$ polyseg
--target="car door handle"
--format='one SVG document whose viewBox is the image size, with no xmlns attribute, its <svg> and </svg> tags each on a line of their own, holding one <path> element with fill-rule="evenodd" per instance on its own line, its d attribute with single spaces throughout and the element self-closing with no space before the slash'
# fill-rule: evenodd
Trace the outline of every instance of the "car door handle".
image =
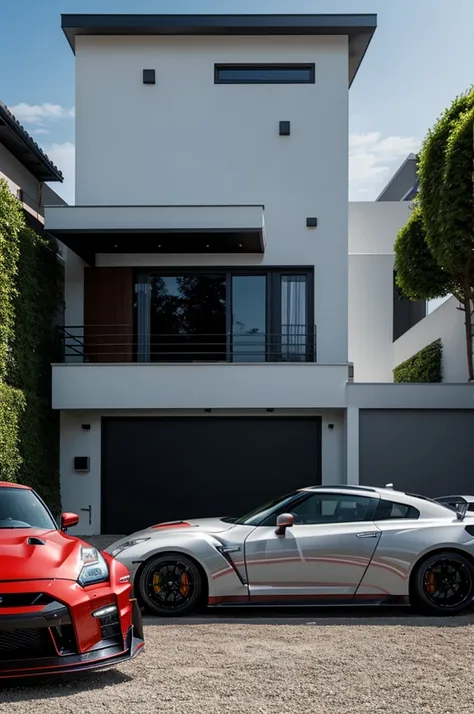
<svg viewBox="0 0 474 714">
<path fill-rule="evenodd" d="M 361 532 L 363 533 L 358 533 L 355 535 L 359 538 L 376 538 L 380 535 L 376 532 Z"/>
</svg>

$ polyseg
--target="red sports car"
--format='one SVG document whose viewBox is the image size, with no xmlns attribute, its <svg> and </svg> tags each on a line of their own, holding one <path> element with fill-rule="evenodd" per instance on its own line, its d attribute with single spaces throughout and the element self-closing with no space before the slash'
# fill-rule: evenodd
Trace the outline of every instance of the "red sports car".
<svg viewBox="0 0 474 714">
<path fill-rule="evenodd" d="M 108 667 L 133 658 L 142 651 L 144 644 L 140 609 L 131 595 L 132 587 L 128 569 L 109 555 L 64 532 L 78 523 L 78 515 L 63 513 L 60 531 L 48 508 L 36 493 L 28 487 L 0 482 L 0 679 L 38 675 L 66 673 Z"/>
</svg>

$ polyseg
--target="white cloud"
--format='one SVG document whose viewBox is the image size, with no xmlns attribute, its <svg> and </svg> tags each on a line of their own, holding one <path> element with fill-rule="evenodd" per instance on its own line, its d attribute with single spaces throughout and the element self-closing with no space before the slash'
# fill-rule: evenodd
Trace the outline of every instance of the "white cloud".
<svg viewBox="0 0 474 714">
<path fill-rule="evenodd" d="M 67 119 L 75 117 L 74 107 L 70 108 L 62 107 L 61 105 L 49 103 L 44 103 L 40 105 L 32 105 L 22 102 L 19 104 L 9 107 L 11 111 L 21 123 L 33 125 L 44 126 L 45 121 Z"/>
<path fill-rule="evenodd" d="M 351 134 L 350 140 L 349 181 L 351 200 L 367 201 L 374 200 L 399 167 L 403 160 L 411 153 L 419 151 L 420 141 L 413 137 L 389 136 L 384 138 L 380 131 L 362 134 Z"/>
<path fill-rule="evenodd" d="M 35 127 L 32 131 L 32 134 L 35 136 L 46 135 L 50 134 L 50 131 L 48 129 L 44 128 L 39 128 Z"/>
<path fill-rule="evenodd" d="M 64 178 L 64 183 L 53 182 L 50 184 L 51 188 L 70 204 L 74 205 L 75 179 L 75 147 L 73 143 L 68 142 L 62 143 L 55 143 L 48 145 L 44 145 L 43 149 L 47 155 L 63 174 Z"/>
</svg>

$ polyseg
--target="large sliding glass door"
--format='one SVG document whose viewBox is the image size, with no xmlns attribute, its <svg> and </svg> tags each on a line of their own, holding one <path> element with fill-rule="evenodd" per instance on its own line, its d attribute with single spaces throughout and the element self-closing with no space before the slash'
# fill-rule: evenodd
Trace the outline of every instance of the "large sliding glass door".
<svg viewBox="0 0 474 714">
<path fill-rule="evenodd" d="M 226 359 L 226 275 L 198 274 L 185 275 L 167 276 L 153 275 L 151 279 L 150 292 L 150 337 L 150 361 L 165 361 L 169 362 L 190 361 L 218 361 Z"/>
<path fill-rule="evenodd" d="M 281 311 L 281 355 L 282 361 L 306 361 L 309 344 L 308 321 L 307 276 L 302 274 L 280 275 Z"/>
<path fill-rule="evenodd" d="M 231 284 L 232 328 L 232 337 L 230 346 L 232 361 L 237 362 L 265 362 L 267 353 L 267 292 L 266 287 L 267 281 L 265 275 L 231 275 Z"/>
<path fill-rule="evenodd" d="M 143 271 L 136 278 L 136 317 L 137 351 L 139 361 L 173 362 L 216 361 L 247 362 L 308 361 L 315 358 L 313 339 L 313 293 L 312 274 L 309 270 L 273 269 L 259 272 L 237 269 L 211 271 L 200 270 L 175 272 Z"/>
</svg>

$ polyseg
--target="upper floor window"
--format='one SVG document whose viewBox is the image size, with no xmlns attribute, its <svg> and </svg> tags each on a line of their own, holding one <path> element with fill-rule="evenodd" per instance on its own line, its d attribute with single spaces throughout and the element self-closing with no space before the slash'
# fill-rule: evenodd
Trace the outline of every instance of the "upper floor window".
<svg viewBox="0 0 474 714">
<path fill-rule="evenodd" d="M 226 84 L 253 84 L 251 83 L 264 84 L 271 83 L 280 84 L 315 83 L 315 64 L 215 64 L 215 83 Z"/>
</svg>

